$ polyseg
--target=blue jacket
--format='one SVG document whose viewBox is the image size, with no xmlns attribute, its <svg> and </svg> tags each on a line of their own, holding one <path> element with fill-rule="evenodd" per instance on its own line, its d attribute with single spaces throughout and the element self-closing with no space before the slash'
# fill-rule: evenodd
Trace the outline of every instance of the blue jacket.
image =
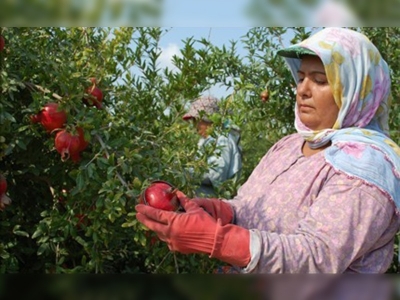
<svg viewBox="0 0 400 300">
<path fill-rule="evenodd" d="M 209 167 L 208 171 L 204 175 L 201 185 L 196 192 L 197 197 L 202 195 L 205 196 L 215 196 L 214 188 L 219 186 L 223 182 L 234 177 L 239 178 L 242 167 L 242 160 L 241 147 L 239 146 L 240 136 L 240 131 L 231 127 L 231 129 L 227 136 L 223 135 L 218 136 L 217 139 L 210 136 L 200 139 L 198 145 L 200 152 L 205 147 L 209 146 L 215 149 L 214 153 L 207 158 L 207 162 Z"/>
</svg>

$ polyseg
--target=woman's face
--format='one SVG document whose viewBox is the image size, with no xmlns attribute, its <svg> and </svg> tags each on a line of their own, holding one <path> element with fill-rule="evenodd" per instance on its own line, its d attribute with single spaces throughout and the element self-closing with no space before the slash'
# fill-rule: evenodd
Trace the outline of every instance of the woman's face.
<svg viewBox="0 0 400 300">
<path fill-rule="evenodd" d="M 205 120 L 197 120 L 193 119 L 195 125 L 197 130 L 197 133 L 204 138 L 206 138 L 209 134 L 209 128 L 211 127 L 212 123 L 204 121 Z"/>
<path fill-rule="evenodd" d="M 328 82 L 323 64 L 319 57 L 315 56 L 303 56 L 300 68 L 298 72 L 299 81 L 297 87 L 296 101 L 298 110 L 298 115 L 302 123 L 309 128 L 314 131 L 330 128 L 332 128 L 337 119 L 338 115 L 339 109 L 335 102 L 330 86 Z"/>
</svg>

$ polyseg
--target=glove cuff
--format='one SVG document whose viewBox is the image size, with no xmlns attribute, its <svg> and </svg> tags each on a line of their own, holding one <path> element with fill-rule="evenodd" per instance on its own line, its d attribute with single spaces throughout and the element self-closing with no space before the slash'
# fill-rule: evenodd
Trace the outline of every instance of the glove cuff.
<svg viewBox="0 0 400 300">
<path fill-rule="evenodd" d="M 221 220 L 218 218 L 213 248 L 211 253 L 210 258 L 216 258 L 235 266 L 244 267 L 248 265 L 251 259 L 250 246 L 250 234 L 249 230 L 239 226 L 231 224 L 221 225 Z"/>
<path fill-rule="evenodd" d="M 220 206 L 221 216 L 222 225 L 232 223 L 230 224 L 234 223 L 234 211 L 232 206 L 221 199 L 218 199 L 217 202 Z"/>
</svg>

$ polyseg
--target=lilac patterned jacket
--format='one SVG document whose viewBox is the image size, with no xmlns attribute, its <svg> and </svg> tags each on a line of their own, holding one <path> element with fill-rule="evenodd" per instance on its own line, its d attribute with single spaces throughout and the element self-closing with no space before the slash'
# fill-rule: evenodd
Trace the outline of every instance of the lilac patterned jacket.
<svg viewBox="0 0 400 300">
<path fill-rule="evenodd" d="M 303 156 L 301 150 L 304 140 L 298 133 L 286 137 L 273 146 L 260 162 L 244 185 L 239 189 L 238 194 L 233 200 L 224 200 L 231 204 L 235 212 L 235 221 L 237 225 L 250 229 L 251 235 L 250 242 L 251 262 L 242 272 L 267 273 L 339 273 L 346 272 L 369 273 L 384 273 L 392 263 L 394 248 L 394 238 L 400 224 L 400 218 L 395 212 L 395 207 L 388 197 L 377 188 L 358 179 L 351 178 L 339 171 L 335 171 L 325 160 L 323 151 L 308 157 Z"/>
</svg>

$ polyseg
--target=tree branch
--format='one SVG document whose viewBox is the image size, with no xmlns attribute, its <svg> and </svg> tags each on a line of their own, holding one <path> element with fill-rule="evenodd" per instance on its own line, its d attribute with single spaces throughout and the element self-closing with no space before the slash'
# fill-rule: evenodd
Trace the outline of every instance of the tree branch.
<svg viewBox="0 0 400 300">
<path fill-rule="evenodd" d="M 23 84 L 31 90 L 34 91 L 39 91 L 46 94 L 51 93 L 51 96 L 58 100 L 62 100 L 62 97 L 59 95 L 55 93 L 53 93 L 49 90 L 39 85 L 33 84 L 35 83 L 27 82 L 23 82 Z"/>
<path fill-rule="evenodd" d="M 110 155 L 107 149 L 107 147 L 103 140 L 102 139 L 98 134 L 95 134 L 95 135 L 101 146 L 104 151 L 105 151 L 107 159 L 108 159 Z M 123 178 L 117 170 L 116 172 L 117 176 L 120 181 L 125 187 L 129 189 L 129 187 L 125 180 Z"/>
</svg>

